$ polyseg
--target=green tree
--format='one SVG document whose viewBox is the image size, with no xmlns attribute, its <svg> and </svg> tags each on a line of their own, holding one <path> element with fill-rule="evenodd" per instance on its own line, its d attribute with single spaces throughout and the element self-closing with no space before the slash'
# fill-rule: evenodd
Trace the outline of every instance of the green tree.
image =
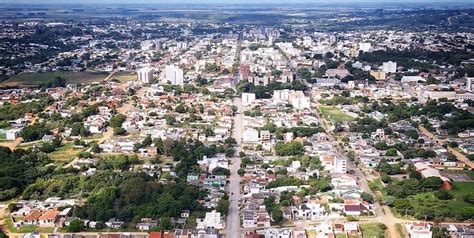
<svg viewBox="0 0 474 238">
<path fill-rule="evenodd" d="M 228 176 L 230 175 L 230 171 L 228 169 L 220 167 L 217 167 L 213 169 L 212 172 L 213 175 L 224 175 Z"/>
<path fill-rule="evenodd" d="M 362 199 L 370 203 L 374 203 L 375 201 L 374 196 L 371 194 L 364 192 L 361 195 Z"/>
<path fill-rule="evenodd" d="M 114 115 L 111 119 L 110 118 L 109 125 L 114 128 L 119 127 L 121 127 L 124 121 L 126 120 L 126 116 L 122 114 L 116 114 L 118 115 Z"/>
<path fill-rule="evenodd" d="M 387 150 L 385 155 L 388 156 L 397 156 L 397 150 L 395 148 L 391 148 Z"/>
<path fill-rule="evenodd" d="M 277 143 L 275 147 L 276 153 L 279 156 L 286 156 L 301 155 L 303 152 L 303 145 L 300 143 L 296 141 L 292 141 L 294 142 L 285 143 L 287 144 L 281 142 Z"/>
<path fill-rule="evenodd" d="M 474 204 L 474 193 L 470 193 L 468 194 L 464 197 L 464 201 L 469 203 Z"/>
<path fill-rule="evenodd" d="M 272 210 L 271 211 L 272 219 L 274 223 L 279 224 L 283 221 L 283 213 L 279 206 L 274 206 Z"/>
<path fill-rule="evenodd" d="M 448 200 L 452 198 L 452 195 L 447 192 L 448 191 L 443 190 L 439 190 L 439 191 L 434 192 L 434 196 L 439 199 L 442 200 Z"/>
<path fill-rule="evenodd" d="M 164 231 L 169 230 L 173 228 L 173 226 L 171 222 L 171 218 L 169 217 L 162 217 L 161 216 L 160 221 L 158 228 L 160 231 Z"/>
<path fill-rule="evenodd" d="M 227 199 L 222 199 L 218 202 L 216 210 L 222 214 L 220 215 L 226 215 L 228 214 L 229 202 Z"/>
<path fill-rule="evenodd" d="M 83 231 L 84 227 L 84 223 L 83 221 L 78 219 L 75 219 L 70 222 L 69 226 L 66 227 L 66 230 L 69 232 L 74 232 L 74 233 Z"/>
<path fill-rule="evenodd" d="M 113 128 L 113 134 L 116 135 L 125 135 L 127 131 L 123 128 L 121 127 L 117 127 Z"/>
</svg>

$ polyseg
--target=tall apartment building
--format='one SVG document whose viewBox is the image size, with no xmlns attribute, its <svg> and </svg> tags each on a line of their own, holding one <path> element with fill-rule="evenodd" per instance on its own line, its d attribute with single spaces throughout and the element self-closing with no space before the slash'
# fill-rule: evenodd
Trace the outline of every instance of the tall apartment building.
<svg viewBox="0 0 474 238">
<path fill-rule="evenodd" d="M 153 79 L 153 72 L 154 72 L 152 68 L 147 67 L 137 70 L 137 78 L 139 82 L 146 83 L 150 83 Z"/>
<path fill-rule="evenodd" d="M 383 62 L 382 71 L 386 73 L 395 73 L 397 69 L 397 63 L 395 62 L 390 61 L 386 62 Z"/>
<path fill-rule="evenodd" d="M 183 71 L 178 67 L 173 65 L 169 65 L 165 67 L 165 81 L 168 82 L 173 85 L 184 85 L 184 76 Z"/>
</svg>

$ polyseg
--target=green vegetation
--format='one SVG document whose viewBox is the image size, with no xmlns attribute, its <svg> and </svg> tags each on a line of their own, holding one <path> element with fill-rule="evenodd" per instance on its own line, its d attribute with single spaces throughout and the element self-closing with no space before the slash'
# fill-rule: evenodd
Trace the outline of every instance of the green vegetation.
<svg viewBox="0 0 474 238">
<path fill-rule="evenodd" d="M 301 179 L 295 177 L 289 176 L 291 177 L 282 177 L 272 181 L 267 184 L 266 188 L 271 189 L 269 188 L 273 188 L 285 186 L 298 186 L 302 184 L 302 183 Z"/>
<path fill-rule="evenodd" d="M 407 68 L 416 68 L 418 69 L 435 68 L 435 66 L 431 64 L 413 60 L 414 59 L 421 60 L 425 60 L 431 62 L 436 61 L 437 64 L 442 63 L 446 63 L 455 65 L 459 65 L 461 61 L 470 59 L 474 56 L 472 52 L 468 52 L 464 50 L 440 51 L 432 51 L 416 49 L 414 50 L 394 50 L 366 52 L 362 53 L 358 58 L 358 60 L 370 62 L 374 62 L 380 63 L 385 62 L 390 60 L 395 61 L 400 65 Z"/>
<path fill-rule="evenodd" d="M 72 143 L 66 143 L 66 144 L 58 148 L 57 148 L 52 152 L 48 154 L 49 157 L 54 160 L 61 161 L 65 161 L 71 159 L 72 159 L 84 150 L 83 148 L 74 148 L 74 144 Z"/>
<path fill-rule="evenodd" d="M 293 127 L 289 128 L 285 127 L 278 127 L 274 124 L 270 122 L 268 122 L 260 129 L 265 130 L 267 130 L 272 133 L 275 133 L 275 135 L 279 140 L 283 139 L 284 135 L 284 133 L 291 132 L 293 133 L 294 137 L 308 137 L 320 132 L 324 132 L 324 129 L 321 127 L 316 125 L 306 126 Z"/>
<path fill-rule="evenodd" d="M 5 147 L 0 147 L 0 202 L 14 198 L 23 192 L 23 191 L 29 184 L 33 183 L 36 179 L 52 172 L 53 168 L 44 166 L 52 162 L 44 153 L 40 153 L 19 149 L 12 151 Z"/>
<path fill-rule="evenodd" d="M 416 105 L 410 106 L 405 103 L 395 104 L 388 100 L 382 100 L 382 104 L 376 101 L 369 106 L 364 106 L 364 112 L 369 113 L 374 111 L 378 111 L 387 114 L 388 122 L 395 122 L 403 119 L 408 120 L 412 116 L 417 116 L 421 117 L 421 124 L 427 128 L 431 127 L 427 119 L 428 118 L 445 119 L 444 116 L 451 113 L 453 116 L 447 119 L 447 123 L 442 125 L 441 128 L 448 130 L 448 134 L 456 134 L 472 127 L 474 120 L 474 114 L 456 107 L 450 102 L 431 100 L 424 106 Z M 376 123 L 374 119 L 364 119 L 365 124 L 369 123 L 371 131 L 374 130 L 373 125 Z M 417 136 L 408 132 L 413 139 Z M 351 127 L 351 131 L 356 131 L 361 132 L 361 130 L 353 129 Z M 377 125 L 377 128 L 387 128 L 385 127 L 381 127 Z M 355 127 L 361 129 L 363 128 L 357 127 Z"/>
<path fill-rule="evenodd" d="M 348 121 L 352 121 L 353 119 L 354 118 L 346 114 L 339 109 L 335 107 L 324 106 L 320 106 L 319 109 L 321 112 L 324 118 L 325 118 L 334 122 L 334 123 L 338 123 Z"/>
<path fill-rule="evenodd" d="M 107 75 L 107 73 L 97 72 L 84 71 L 80 72 L 58 71 L 59 72 L 34 73 L 25 73 L 19 74 L 3 82 L 0 86 L 21 87 L 37 87 L 52 82 L 56 77 L 60 77 L 65 79 L 67 83 L 80 83 L 85 84 L 93 82 L 97 82 L 103 80 Z"/>
<path fill-rule="evenodd" d="M 54 229 L 55 228 L 49 227 L 40 227 L 32 225 L 25 225 L 20 228 L 15 228 L 13 224 L 13 222 L 10 218 L 6 218 L 8 219 L 5 219 L 5 224 L 10 232 L 17 233 L 30 233 L 36 231 L 43 233 L 52 233 Z M 0 237 L 2 237 L 1 235 L 0 233 Z"/>
<path fill-rule="evenodd" d="M 74 219 L 76 220 L 71 221 L 69 225 L 69 226 L 66 227 L 66 230 L 69 232 L 81 232 L 84 228 L 84 222 L 78 219 Z"/>
<path fill-rule="evenodd" d="M 406 237 L 404 230 L 406 229 L 403 226 L 403 224 L 397 223 L 396 226 L 396 230 L 400 238 L 406 238 L 407 236 Z"/>
<path fill-rule="evenodd" d="M 119 81 L 123 83 L 124 82 L 137 80 L 137 75 L 133 72 L 116 72 L 113 76 L 113 78 L 118 80 Z"/>
<path fill-rule="evenodd" d="M 35 114 L 42 112 L 49 105 L 53 102 L 52 98 L 46 95 L 41 95 L 38 100 L 26 103 L 20 103 L 15 105 L 7 104 L 0 107 L 0 121 L 9 120 L 14 120 L 24 116 L 25 114 L 29 112 Z"/>
<path fill-rule="evenodd" d="M 384 224 L 380 223 L 375 223 L 377 224 L 361 224 L 360 227 L 362 231 L 363 237 L 375 237 L 380 238 L 385 237 L 389 237 L 388 230 L 387 232 L 387 228 Z"/>
<path fill-rule="evenodd" d="M 237 91 L 240 92 L 255 93 L 257 99 L 266 98 L 271 98 L 273 94 L 274 90 L 290 89 L 300 91 L 305 91 L 308 89 L 306 85 L 301 82 L 296 80 L 291 83 L 272 82 L 265 86 L 256 86 L 251 83 L 247 81 L 244 80 L 239 82 L 237 86 Z"/>
<path fill-rule="evenodd" d="M 276 154 L 279 156 L 286 156 L 301 155 L 303 152 L 303 146 L 300 142 L 294 141 L 292 142 L 286 143 L 286 144 L 282 142 L 278 142 L 275 147 Z"/>
<path fill-rule="evenodd" d="M 446 192 L 450 195 L 443 195 L 443 191 L 440 197 L 440 191 L 430 191 L 424 192 L 417 190 L 417 192 L 407 192 L 411 194 L 404 198 L 396 198 L 391 205 L 395 210 L 397 212 L 403 215 L 407 214 L 413 216 L 417 219 L 422 219 L 442 221 L 446 218 L 453 218 L 456 220 L 463 221 L 471 219 L 474 217 L 474 210 L 471 203 L 466 199 L 474 193 L 474 189 L 471 182 L 453 182 L 453 189 Z M 404 187 L 405 190 L 412 190 L 417 189 L 410 187 Z M 387 189 L 389 194 L 393 194 L 390 187 Z M 413 179 L 406 179 L 411 180 L 410 184 L 413 184 Z"/>
<path fill-rule="evenodd" d="M 102 181 L 97 181 L 98 177 L 94 176 L 86 182 L 93 186 L 95 191 L 89 196 L 88 201 L 83 207 L 75 207 L 73 214 L 83 219 L 89 219 L 101 221 L 106 221 L 111 218 L 115 217 L 126 222 L 130 222 L 133 218 L 154 217 L 178 217 L 183 209 L 194 211 L 202 209 L 197 201 L 204 195 L 197 187 L 187 185 L 185 181 L 166 185 L 153 181 L 151 177 L 140 174 L 133 174 L 129 173 L 119 174 L 111 174 L 107 172 L 104 174 L 97 174 L 101 177 L 106 176 L 113 176 L 114 180 Z M 110 185 L 99 187 L 99 184 L 105 185 L 104 182 Z"/>
<path fill-rule="evenodd" d="M 329 99 L 321 99 L 318 101 L 322 104 L 331 106 L 338 105 L 350 105 L 360 103 L 366 103 L 369 101 L 368 97 L 364 97 L 360 96 L 351 97 L 347 95 L 343 96 L 334 96 L 333 98 Z"/>
</svg>

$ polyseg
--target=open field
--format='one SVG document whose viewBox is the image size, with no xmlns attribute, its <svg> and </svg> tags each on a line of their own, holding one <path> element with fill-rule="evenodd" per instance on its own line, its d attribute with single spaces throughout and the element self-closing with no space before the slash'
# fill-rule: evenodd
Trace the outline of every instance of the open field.
<svg viewBox="0 0 474 238">
<path fill-rule="evenodd" d="M 464 197 L 469 194 L 474 192 L 474 183 L 470 182 L 453 182 L 453 188 L 447 192 L 453 196 L 453 198 L 449 200 L 440 200 L 434 196 L 433 192 L 429 192 L 417 194 L 412 196 L 408 197 L 411 205 L 416 209 L 420 209 L 424 207 L 434 209 L 440 209 L 438 210 L 447 209 L 453 211 L 460 211 L 466 208 L 472 207 L 472 204 L 468 203 L 464 201 Z"/>
<path fill-rule="evenodd" d="M 442 171 L 441 173 L 443 176 L 447 176 L 450 179 L 455 182 L 472 182 L 474 177 L 474 171 L 452 171 L 446 172 Z"/>
<path fill-rule="evenodd" d="M 72 143 L 68 143 L 60 147 L 55 151 L 48 154 L 49 157 L 54 160 L 65 161 L 67 161 L 73 159 L 77 156 L 77 154 L 83 151 L 85 149 L 78 148 L 74 148 L 74 144 Z"/>
<path fill-rule="evenodd" d="M 325 118 L 336 123 L 348 121 L 352 121 L 354 118 L 346 114 L 339 109 L 335 107 L 329 106 L 319 106 L 319 109 L 324 118 Z"/>
<path fill-rule="evenodd" d="M 400 238 L 406 238 L 404 225 L 400 223 L 397 223 L 396 225 L 396 229 L 398 234 Z"/>
<path fill-rule="evenodd" d="M 65 78 L 67 83 L 81 83 L 85 84 L 100 81 L 107 77 L 108 73 L 102 72 L 93 72 L 89 71 L 77 72 L 73 72 L 59 71 L 57 72 L 33 73 L 23 73 L 16 75 L 1 83 L 0 86 L 15 87 L 34 87 L 52 81 L 56 77 L 61 77 Z"/>
<path fill-rule="evenodd" d="M 117 79 L 121 82 L 124 82 L 137 80 L 137 74 L 133 72 L 116 72 L 112 78 L 113 79 Z"/>
<path fill-rule="evenodd" d="M 383 230 L 381 226 L 383 224 L 381 223 L 376 223 L 372 224 L 362 224 L 360 225 L 363 235 L 363 237 L 371 238 L 384 237 L 389 237 L 387 230 L 388 229 Z"/>
</svg>

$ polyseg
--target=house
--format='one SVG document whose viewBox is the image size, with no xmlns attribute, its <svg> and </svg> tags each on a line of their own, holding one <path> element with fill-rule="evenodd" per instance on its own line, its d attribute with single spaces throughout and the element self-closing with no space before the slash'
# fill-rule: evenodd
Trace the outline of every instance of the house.
<svg viewBox="0 0 474 238">
<path fill-rule="evenodd" d="M 120 229 L 123 225 L 125 223 L 114 218 L 111 218 L 109 221 L 105 222 L 106 227 L 114 229 Z"/>
<path fill-rule="evenodd" d="M 331 184 L 333 188 L 333 191 L 336 195 L 341 196 L 348 193 L 362 193 L 363 189 L 359 186 L 355 177 L 351 175 L 345 174 L 332 174 L 331 177 Z"/>
<path fill-rule="evenodd" d="M 17 129 L 13 129 L 5 130 L 6 140 L 14 140 L 18 137 L 21 130 L 20 128 L 15 128 Z"/>
<path fill-rule="evenodd" d="M 210 212 L 206 212 L 205 217 L 204 219 L 199 219 L 201 218 L 196 219 L 196 224 L 197 222 L 196 228 L 199 229 L 213 228 L 216 229 L 224 229 L 225 225 L 225 221 L 222 218 L 220 213 L 215 210 L 214 210 Z"/>
<path fill-rule="evenodd" d="M 267 238 L 290 238 L 292 237 L 292 233 L 290 229 L 288 228 L 266 228 L 264 232 L 264 237 Z"/>
<path fill-rule="evenodd" d="M 346 234 L 350 237 L 360 237 L 361 233 L 361 231 L 358 223 L 356 222 L 348 222 L 344 223 L 344 230 Z"/>
<path fill-rule="evenodd" d="M 314 220 L 318 220 L 324 217 L 325 215 L 325 208 L 320 204 L 308 203 L 304 203 L 296 207 L 292 207 L 292 211 L 291 211 L 293 219 L 293 220 L 298 221 Z"/>
<path fill-rule="evenodd" d="M 55 210 L 47 210 L 38 220 L 38 226 L 43 227 L 54 227 L 57 220 L 60 213 L 59 211 Z"/>
<path fill-rule="evenodd" d="M 250 129 L 245 129 L 243 133 L 243 142 L 246 143 L 255 143 L 259 142 L 259 135 L 258 131 L 252 128 Z"/>
<path fill-rule="evenodd" d="M 14 225 L 16 226 L 14 227 L 20 227 L 23 225 L 36 225 L 39 223 L 39 219 L 42 215 L 43 214 L 41 211 L 37 210 L 33 210 L 32 212 L 23 219 L 23 221 L 16 222 Z"/>
<path fill-rule="evenodd" d="M 219 233 L 216 229 L 210 228 L 206 228 L 208 229 L 196 229 L 191 232 L 190 236 L 187 237 L 191 238 L 220 238 Z"/>
<path fill-rule="evenodd" d="M 53 140 L 54 138 L 54 136 L 52 135 L 44 135 L 41 140 L 44 142 L 49 142 Z"/>
<path fill-rule="evenodd" d="M 366 214 L 371 211 L 370 205 L 368 203 L 359 201 L 357 200 L 354 201 L 350 200 L 346 200 L 343 209 L 344 209 L 344 213 L 348 216 L 359 216 L 365 214 Z"/>
<path fill-rule="evenodd" d="M 409 223 L 405 224 L 405 227 L 410 238 L 432 238 L 431 226 L 429 223 L 423 222 L 415 222 L 413 223 Z"/>
<path fill-rule="evenodd" d="M 318 235 L 317 237 L 320 238 L 334 238 L 335 236 L 334 232 L 331 225 L 327 222 L 323 222 L 315 226 L 315 230 Z"/>
<path fill-rule="evenodd" d="M 35 231 L 36 232 L 29 233 L 24 235 L 23 238 L 41 238 L 41 236 L 39 232 Z"/>
<path fill-rule="evenodd" d="M 148 219 L 142 219 L 141 222 L 136 225 L 137 229 L 141 231 L 148 231 L 152 229 L 150 228 L 156 227 L 158 224 L 158 222 L 154 220 Z"/>
</svg>

